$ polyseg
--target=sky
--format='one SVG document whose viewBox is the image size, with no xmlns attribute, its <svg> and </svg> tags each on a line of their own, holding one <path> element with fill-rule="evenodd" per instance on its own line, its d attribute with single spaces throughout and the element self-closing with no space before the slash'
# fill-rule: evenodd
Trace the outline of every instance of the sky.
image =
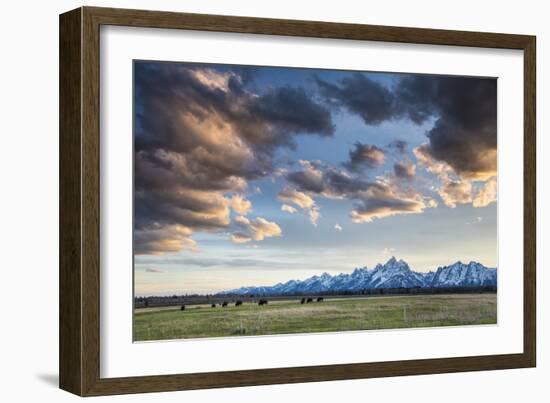
<svg viewBox="0 0 550 403">
<path fill-rule="evenodd" d="M 268 67 L 134 61 L 134 272 L 136 295 L 206 294 L 251 285 L 271 285 L 327 272 L 331 274 L 348 273 L 357 267 L 372 267 L 394 256 L 407 262 L 414 271 L 430 271 L 457 261 L 477 261 L 489 267 L 497 267 L 497 160 L 496 79 L 482 78 Z"/>
</svg>

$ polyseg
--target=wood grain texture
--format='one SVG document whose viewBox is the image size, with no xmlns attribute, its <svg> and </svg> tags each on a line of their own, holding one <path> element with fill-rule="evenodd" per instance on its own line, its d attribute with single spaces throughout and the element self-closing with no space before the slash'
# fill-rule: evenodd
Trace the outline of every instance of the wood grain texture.
<svg viewBox="0 0 550 403">
<path fill-rule="evenodd" d="M 60 74 L 59 78 L 60 106 L 59 122 L 60 126 L 59 162 L 60 166 L 60 196 L 59 215 L 60 219 L 59 260 L 60 264 L 59 283 L 59 327 L 60 338 L 59 342 L 60 388 L 81 395 L 82 359 L 81 353 L 83 348 L 81 337 L 82 333 L 81 289 L 82 269 L 80 264 L 81 256 L 81 180 L 80 169 L 81 147 L 81 113 L 82 107 L 80 95 L 81 75 L 81 36 L 80 32 L 81 10 L 75 10 L 60 16 Z"/>
<path fill-rule="evenodd" d="M 470 371 L 531 367 L 536 363 L 535 279 L 536 229 L 535 81 L 535 36 L 470 32 L 287 20 L 84 7 L 64 14 L 60 18 L 60 314 L 60 388 L 84 396 L 304 382 Z M 99 304 L 100 276 L 100 208 L 99 61 L 99 31 L 101 25 L 112 25 L 311 37 L 493 48 L 520 49 L 524 51 L 524 123 L 524 353 L 516 354 L 318 366 L 122 378 L 100 378 L 100 308 Z"/>
<path fill-rule="evenodd" d="M 87 10 L 83 7 L 82 12 L 82 98 L 82 156 L 81 160 L 82 192 L 82 279 L 83 283 L 82 294 L 82 342 L 84 347 L 82 352 L 83 360 L 82 387 L 84 394 L 88 394 L 94 387 L 99 377 L 100 359 L 99 351 L 100 337 L 100 173 L 100 140 L 99 117 L 100 105 L 99 101 L 100 73 L 99 63 L 100 55 L 99 24 L 94 21 Z"/>
<path fill-rule="evenodd" d="M 529 36 L 508 34 L 430 29 L 354 24 L 347 24 L 327 22 L 228 16 L 170 12 L 86 7 L 85 9 L 104 25 L 119 25 L 141 27 L 163 28 L 242 33 L 294 36 L 324 38 L 429 44 L 497 48 L 523 49 Z"/>
<path fill-rule="evenodd" d="M 536 40 L 534 36 L 527 41 L 524 51 L 524 190 L 524 294 L 524 352 L 525 358 L 532 366 L 536 366 Z"/>
</svg>

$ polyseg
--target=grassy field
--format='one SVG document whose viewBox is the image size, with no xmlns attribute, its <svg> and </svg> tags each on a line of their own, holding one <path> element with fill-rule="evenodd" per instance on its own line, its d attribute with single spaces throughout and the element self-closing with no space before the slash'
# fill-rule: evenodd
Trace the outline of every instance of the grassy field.
<svg viewBox="0 0 550 403">
<path fill-rule="evenodd" d="M 324 302 L 317 302 L 301 305 L 298 300 L 274 301 L 265 306 L 250 303 L 246 303 L 239 307 L 233 306 L 212 308 L 208 305 L 187 306 L 185 311 L 180 311 L 178 307 L 136 309 L 134 317 L 134 336 L 136 341 L 194 338 L 281 334 L 359 330 L 486 324 L 495 324 L 497 319 L 496 294 L 457 294 L 448 295 L 395 296 L 335 299 L 326 298 Z"/>
</svg>

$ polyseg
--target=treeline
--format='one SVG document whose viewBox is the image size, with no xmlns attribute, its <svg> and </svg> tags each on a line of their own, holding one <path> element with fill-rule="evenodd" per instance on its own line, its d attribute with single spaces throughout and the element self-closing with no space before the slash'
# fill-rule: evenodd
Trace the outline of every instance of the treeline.
<svg viewBox="0 0 550 403">
<path fill-rule="evenodd" d="M 403 288 L 391 288 L 371 289 L 363 290 L 358 294 L 363 295 L 394 295 L 394 294 L 412 295 L 449 294 L 457 294 L 480 293 L 494 293 L 497 291 L 497 287 L 493 285 L 488 285 L 486 286 L 464 287 L 425 287 Z M 345 291 L 343 295 L 347 295 Z M 358 293 L 350 293 L 354 295 Z"/>
<path fill-rule="evenodd" d="M 187 304 L 185 305 L 210 304 L 219 304 L 225 301 L 232 302 L 236 302 L 237 299 L 249 300 L 254 300 L 254 298 L 246 296 L 223 296 L 211 295 L 189 294 L 183 295 L 161 296 L 134 297 L 134 306 L 137 308 L 170 306 Z"/>
<path fill-rule="evenodd" d="M 275 300 L 282 300 L 305 297 L 309 297 L 328 296 L 338 298 L 343 298 L 357 296 L 400 295 L 425 295 L 448 294 L 487 293 L 494 293 L 498 290 L 496 286 L 486 285 L 488 286 L 466 287 L 439 287 L 391 288 L 367 289 L 356 291 L 336 291 L 312 293 L 296 293 L 280 295 L 266 294 L 252 294 L 242 295 L 236 294 L 214 295 L 209 295 L 189 294 L 183 295 L 161 296 L 138 297 L 134 298 L 134 304 L 136 308 L 167 306 L 185 304 L 204 304 L 221 303 L 224 301 L 234 302 L 238 299 L 248 302 L 257 302 L 256 299 L 268 297 Z"/>
<path fill-rule="evenodd" d="M 435 294 L 455 294 L 478 293 L 496 293 L 497 287 L 493 285 L 486 286 L 458 287 L 418 287 L 406 288 L 402 287 L 398 288 L 375 288 L 360 290 L 325 291 L 313 293 L 289 293 L 282 295 L 258 293 L 259 294 L 248 294 L 243 297 L 254 298 L 267 296 L 272 297 L 286 297 L 321 296 L 349 296 L 372 295 L 393 295 L 397 294 L 410 295 L 415 295 L 420 294 L 424 295 Z M 225 294 L 226 297 L 242 297 L 244 296 L 237 294 Z"/>
</svg>

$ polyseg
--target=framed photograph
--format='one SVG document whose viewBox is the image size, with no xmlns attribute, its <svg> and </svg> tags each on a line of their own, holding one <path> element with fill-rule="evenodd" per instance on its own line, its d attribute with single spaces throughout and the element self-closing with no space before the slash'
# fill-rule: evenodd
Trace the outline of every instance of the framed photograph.
<svg viewBox="0 0 550 403">
<path fill-rule="evenodd" d="M 60 15 L 60 388 L 84 396 L 532 367 L 536 365 L 535 224 L 535 40 L 534 36 L 84 7 Z"/>
</svg>

